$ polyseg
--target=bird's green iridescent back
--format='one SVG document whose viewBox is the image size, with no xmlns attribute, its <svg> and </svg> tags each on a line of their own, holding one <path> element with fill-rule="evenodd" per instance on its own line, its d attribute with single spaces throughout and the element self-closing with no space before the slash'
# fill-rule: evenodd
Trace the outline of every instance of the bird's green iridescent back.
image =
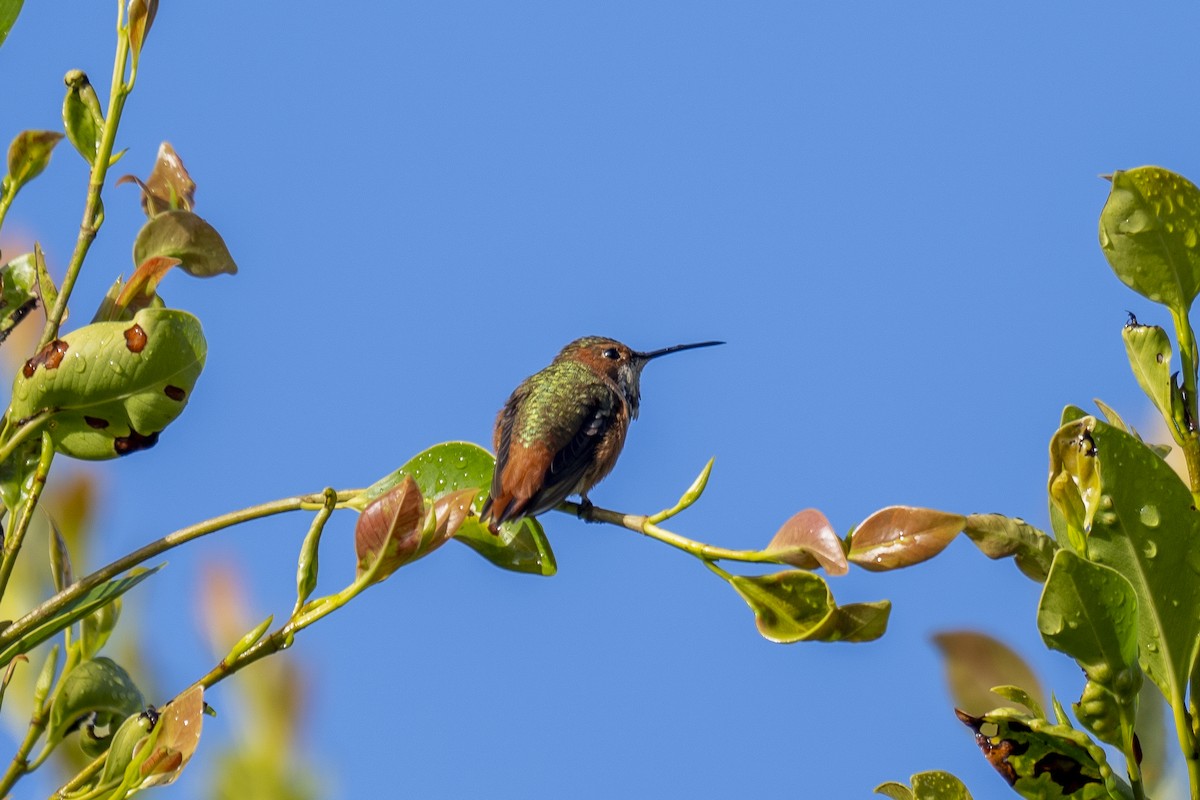
<svg viewBox="0 0 1200 800">
<path fill-rule="evenodd" d="M 514 421 L 512 435 L 514 440 L 528 446 L 537 441 L 547 444 L 552 451 L 558 450 L 573 438 L 598 407 L 606 415 L 612 412 L 613 405 L 622 402 L 611 383 L 586 366 L 574 360 L 562 360 L 554 363 L 526 379 L 518 391 L 526 396 Z"/>
</svg>

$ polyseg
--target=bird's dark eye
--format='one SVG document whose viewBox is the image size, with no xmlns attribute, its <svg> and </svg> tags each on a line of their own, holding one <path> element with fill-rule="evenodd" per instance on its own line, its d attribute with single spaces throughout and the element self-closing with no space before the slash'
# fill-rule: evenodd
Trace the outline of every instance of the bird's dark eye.
<svg viewBox="0 0 1200 800">
<path fill-rule="evenodd" d="M 615 360 L 619 359 L 620 355 L 616 348 L 607 348 L 601 353 L 606 359 Z"/>
</svg>

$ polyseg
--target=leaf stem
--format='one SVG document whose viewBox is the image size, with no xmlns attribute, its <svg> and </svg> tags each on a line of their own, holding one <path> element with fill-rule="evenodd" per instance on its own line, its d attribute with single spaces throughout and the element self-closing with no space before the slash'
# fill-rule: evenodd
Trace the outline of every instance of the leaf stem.
<svg viewBox="0 0 1200 800">
<path fill-rule="evenodd" d="M 735 550 L 702 543 L 660 527 L 652 521 L 658 516 L 650 517 L 644 515 L 628 514 L 593 506 L 587 512 L 576 502 L 564 501 L 557 506 L 556 510 L 593 521 L 612 524 L 644 535 L 686 552 L 705 561 L 729 560 L 750 563 L 786 563 L 779 553 L 759 550 Z"/>
</svg>

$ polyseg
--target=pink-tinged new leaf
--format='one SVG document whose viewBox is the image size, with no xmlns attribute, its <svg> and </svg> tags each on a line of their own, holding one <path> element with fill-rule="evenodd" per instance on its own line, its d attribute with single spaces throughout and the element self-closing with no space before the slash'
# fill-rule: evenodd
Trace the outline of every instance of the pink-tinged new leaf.
<svg viewBox="0 0 1200 800">
<path fill-rule="evenodd" d="M 421 545 L 425 514 L 424 502 L 419 489 L 411 476 L 405 476 L 403 481 L 365 507 L 360 516 L 355 529 L 355 540 L 358 565 L 356 573 L 360 576 L 374 568 L 373 582 L 382 581 L 400 567 L 415 558 Z M 372 567 L 377 561 L 381 562 L 377 568 Z"/>
<path fill-rule="evenodd" d="M 829 575 L 845 575 L 848 571 L 848 564 L 841 541 L 828 520 L 821 511 L 809 508 L 799 512 L 786 521 L 767 546 L 766 551 L 779 556 L 786 563 L 803 569 L 824 568 Z"/>
<path fill-rule="evenodd" d="M 892 506 L 877 511 L 869 517 L 854 531 L 847 558 L 852 562 L 871 571 L 884 571 L 913 565 L 931 558 L 941 552 L 964 527 L 966 520 L 964 516 L 930 509 L 905 506 Z"/>
</svg>

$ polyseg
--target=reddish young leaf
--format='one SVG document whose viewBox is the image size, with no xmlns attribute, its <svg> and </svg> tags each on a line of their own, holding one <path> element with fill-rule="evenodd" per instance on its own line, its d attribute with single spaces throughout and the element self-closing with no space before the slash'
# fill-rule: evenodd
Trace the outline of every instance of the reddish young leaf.
<svg viewBox="0 0 1200 800">
<path fill-rule="evenodd" d="M 850 561 L 869 570 L 882 571 L 915 565 L 940 553 L 964 527 L 966 520 L 964 516 L 930 509 L 905 506 L 892 506 L 877 511 L 865 520 L 854 532 L 848 555 Z"/>
<path fill-rule="evenodd" d="M 376 561 L 381 561 L 372 582 L 382 581 L 401 566 L 416 557 L 423 538 L 424 502 L 419 489 L 411 477 L 407 475 L 402 482 L 364 508 L 357 522 L 355 532 L 356 553 L 358 562 L 357 573 L 360 576 L 372 568 Z"/>
<path fill-rule="evenodd" d="M 142 781 L 139 788 L 170 784 L 177 779 L 197 748 L 202 727 L 204 708 L 204 688 L 196 683 L 162 709 L 157 724 L 161 729 L 155 741 L 154 750 L 141 766 Z M 135 756 L 142 747 L 138 746 L 134 750 Z"/>
<path fill-rule="evenodd" d="M 788 519 L 775 535 L 767 547 L 766 551 L 779 555 L 784 562 L 803 569 L 822 567 L 831 575 L 845 575 L 848 571 L 848 563 L 840 539 L 823 513 L 815 509 L 805 509 Z"/>
<path fill-rule="evenodd" d="M 135 313 L 143 308 L 149 307 L 156 294 L 157 286 L 171 268 L 181 263 L 179 259 L 165 256 L 156 256 L 148 259 L 137 268 L 119 294 L 110 313 L 114 315 L 113 319 L 120 319 L 125 311 Z"/>
<path fill-rule="evenodd" d="M 178 154 L 168 142 L 163 142 L 160 146 L 152 172 L 145 182 L 133 175 L 125 175 L 116 181 L 118 185 L 131 182 L 137 184 L 142 190 L 141 205 L 149 218 L 165 211 L 177 209 L 191 211 L 194 207 L 194 198 L 196 186 Z"/>
<path fill-rule="evenodd" d="M 437 499 L 428 513 L 433 515 L 434 521 L 431 533 L 422 540 L 419 550 L 415 557 L 423 557 L 451 539 L 471 513 L 472 502 L 478 493 L 478 489 L 468 488 L 445 494 Z"/>
</svg>

